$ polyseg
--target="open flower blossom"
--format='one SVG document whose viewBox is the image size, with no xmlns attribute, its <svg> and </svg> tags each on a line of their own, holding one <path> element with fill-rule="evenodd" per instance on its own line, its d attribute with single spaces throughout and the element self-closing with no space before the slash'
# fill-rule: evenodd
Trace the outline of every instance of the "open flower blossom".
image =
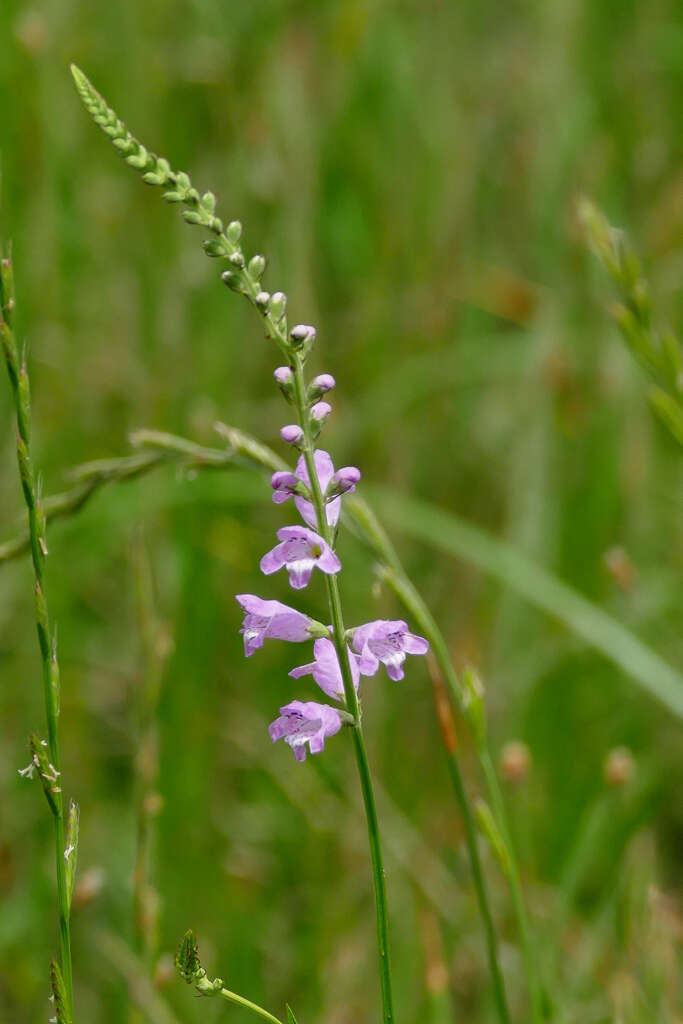
<svg viewBox="0 0 683 1024">
<path fill-rule="evenodd" d="M 261 571 L 268 576 L 285 566 L 289 574 L 290 585 L 295 589 L 302 589 L 308 584 L 314 567 L 318 567 L 323 572 L 332 576 L 341 570 L 340 560 L 324 539 L 312 530 L 301 526 L 282 527 L 277 533 L 279 544 L 263 556 L 260 563 Z"/>
<path fill-rule="evenodd" d="M 423 655 L 429 651 L 429 644 L 427 640 L 409 632 L 406 622 L 399 620 L 377 620 L 354 629 L 352 642 L 355 650 L 360 655 L 359 666 L 361 674 L 368 676 L 375 675 L 381 661 L 386 667 L 388 676 L 393 680 L 401 680 L 404 676 L 403 664 L 406 654 Z"/>
<path fill-rule="evenodd" d="M 318 638 L 314 644 L 314 662 L 300 666 L 289 672 L 290 677 L 299 678 L 308 674 L 312 675 L 315 681 L 328 696 L 338 700 L 344 700 L 344 686 L 337 652 L 333 642 L 326 638 Z M 354 687 L 358 691 L 360 674 L 357 655 L 349 651 L 349 660 Z"/>
<path fill-rule="evenodd" d="M 236 599 L 246 613 L 241 630 L 244 640 L 245 657 L 250 657 L 255 651 L 263 646 L 264 639 L 268 638 L 279 639 L 291 642 L 303 642 L 310 639 L 317 624 L 308 616 L 276 600 L 263 600 L 253 594 L 236 595 Z"/>
<path fill-rule="evenodd" d="M 270 724 L 269 733 L 273 742 L 283 738 L 293 751 L 297 761 L 304 761 L 307 755 L 306 746 L 307 743 L 312 754 L 322 752 L 325 739 L 337 733 L 342 727 L 342 715 L 338 710 L 328 705 L 311 702 L 293 701 L 280 708 L 280 717 Z"/>
<path fill-rule="evenodd" d="M 314 462 L 322 494 L 324 495 L 334 475 L 334 466 L 330 455 L 325 451 L 317 449 L 314 453 Z M 306 523 L 313 528 L 317 530 L 317 521 L 315 508 L 311 501 L 299 495 L 295 495 L 295 504 L 300 514 Z M 329 526 L 337 526 L 341 509 L 341 498 L 337 497 L 326 504 L 326 517 Z M 297 460 L 296 477 L 310 489 L 310 479 L 305 459 L 303 455 Z"/>
</svg>

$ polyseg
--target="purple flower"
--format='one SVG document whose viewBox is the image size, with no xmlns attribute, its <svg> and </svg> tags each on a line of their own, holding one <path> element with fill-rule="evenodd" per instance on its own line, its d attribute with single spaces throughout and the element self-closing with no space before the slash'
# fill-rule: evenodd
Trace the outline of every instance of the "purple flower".
<svg viewBox="0 0 683 1024">
<path fill-rule="evenodd" d="M 319 401 L 311 407 L 311 416 L 314 421 L 321 424 L 325 421 L 333 409 L 330 404 L 324 401 Z"/>
<path fill-rule="evenodd" d="M 287 500 L 290 496 L 296 492 L 297 487 L 300 487 L 301 483 L 298 477 L 291 473 L 284 471 L 276 471 L 271 478 L 271 485 L 273 489 L 272 501 L 276 503 L 282 503 Z"/>
<path fill-rule="evenodd" d="M 404 677 L 403 664 L 406 654 L 425 655 L 429 649 L 429 643 L 423 638 L 408 632 L 407 624 L 401 620 L 377 620 L 356 628 L 353 634 L 353 646 L 360 656 L 359 663 L 360 672 L 364 675 L 374 675 L 378 669 L 380 661 L 385 664 L 388 676 L 393 680 L 399 680 Z"/>
<path fill-rule="evenodd" d="M 340 493 L 349 493 L 354 491 L 356 484 L 361 480 L 361 472 L 357 467 L 351 466 L 339 468 L 333 476 L 331 491 L 337 490 Z"/>
<path fill-rule="evenodd" d="M 280 431 L 280 435 L 283 441 L 290 444 L 298 444 L 303 438 L 303 432 L 300 426 L 293 424 L 284 426 Z"/>
<path fill-rule="evenodd" d="M 288 570 L 290 585 L 295 589 L 302 589 L 308 584 L 314 567 L 318 567 L 325 574 L 335 574 L 341 570 L 341 564 L 337 556 L 321 536 L 313 531 L 301 526 L 282 527 L 277 533 L 277 537 L 282 542 L 261 558 L 260 567 L 262 572 L 268 576 L 284 566 Z"/>
<path fill-rule="evenodd" d="M 338 700 L 344 700 L 344 688 L 342 675 L 336 650 L 333 641 L 321 637 L 314 642 L 314 662 L 300 666 L 289 672 L 290 677 L 298 678 L 311 673 L 315 681 L 328 696 Z M 357 655 L 349 651 L 349 660 L 354 687 L 358 690 L 360 674 Z"/>
<path fill-rule="evenodd" d="M 280 708 L 280 717 L 269 726 L 269 733 L 273 742 L 283 738 L 292 749 L 297 761 L 304 761 L 307 755 L 306 743 L 308 743 L 311 754 L 320 753 L 324 748 L 325 739 L 336 734 L 342 727 L 342 714 L 328 705 L 311 702 L 293 701 Z"/>
<path fill-rule="evenodd" d="M 314 462 L 322 494 L 324 495 L 334 474 L 334 468 L 330 454 L 322 450 L 315 450 L 314 455 Z M 317 529 L 317 520 L 315 508 L 309 500 L 299 495 L 295 495 L 295 504 L 301 516 L 310 527 Z M 338 521 L 341 508 L 341 498 L 337 497 L 326 504 L 326 516 L 328 525 L 335 527 Z M 310 480 L 305 459 L 302 454 L 297 462 L 296 475 L 310 490 Z"/>
<path fill-rule="evenodd" d="M 283 385 L 289 384 L 293 378 L 293 374 L 291 368 L 288 366 L 279 366 L 274 372 L 274 377 L 277 383 Z"/>
<path fill-rule="evenodd" d="M 313 619 L 275 600 L 265 601 L 252 594 L 236 595 L 236 599 L 246 613 L 241 630 L 244 640 L 245 656 L 250 657 L 255 651 L 263 646 L 264 639 L 271 638 L 294 642 L 303 642 L 312 638 L 310 628 L 313 624 Z"/>
<path fill-rule="evenodd" d="M 336 383 L 334 377 L 329 374 L 321 374 L 312 379 L 311 388 L 318 389 L 320 393 L 323 393 L 334 389 Z"/>
</svg>

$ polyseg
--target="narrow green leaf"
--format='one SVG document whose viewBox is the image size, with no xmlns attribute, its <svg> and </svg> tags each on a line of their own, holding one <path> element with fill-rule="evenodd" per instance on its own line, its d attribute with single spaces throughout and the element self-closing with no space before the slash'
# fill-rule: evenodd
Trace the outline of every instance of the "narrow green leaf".
<svg viewBox="0 0 683 1024">
<path fill-rule="evenodd" d="M 478 527 L 465 522 L 446 510 L 390 490 L 366 487 L 365 491 L 381 512 L 384 521 L 444 553 L 464 559 L 513 589 L 524 599 L 562 622 L 569 629 L 615 664 L 644 690 L 683 719 L 683 676 L 627 628 L 568 585 L 505 542 L 497 539 Z"/>
<path fill-rule="evenodd" d="M 286 1010 L 287 1024 L 298 1024 L 295 1016 L 289 1004 L 286 1004 Z"/>
</svg>

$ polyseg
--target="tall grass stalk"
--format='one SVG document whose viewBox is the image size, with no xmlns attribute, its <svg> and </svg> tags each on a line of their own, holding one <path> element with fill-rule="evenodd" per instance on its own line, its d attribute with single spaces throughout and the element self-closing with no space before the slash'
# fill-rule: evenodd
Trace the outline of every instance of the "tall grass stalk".
<svg viewBox="0 0 683 1024">
<path fill-rule="evenodd" d="M 59 724 L 60 683 L 56 636 L 50 625 L 44 571 L 48 550 L 46 536 L 46 519 L 41 500 L 39 479 L 32 458 L 30 388 L 25 353 L 20 359 L 14 327 L 15 305 L 12 260 L 0 254 L 0 336 L 14 400 L 17 432 L 17 454 L 20 479 L 28 516 L 28 534 L 34 574 L 36 620 L 42 668 L 43 690 L 48 737 L 46 745 L 35 737 L 31 738 L 32 761 L 25 774 L 38 773 L 53 817 L 60 943 L 60 963 L 53 962 L 50 970 L 57 1024 L 72 1024 L 74 1011 L 71 947 L 70 942 L 70 906 L 76 865 L 78 838 L 78 809 L 72 802 L 66 822 L 62 787 Z"/>
</svg>

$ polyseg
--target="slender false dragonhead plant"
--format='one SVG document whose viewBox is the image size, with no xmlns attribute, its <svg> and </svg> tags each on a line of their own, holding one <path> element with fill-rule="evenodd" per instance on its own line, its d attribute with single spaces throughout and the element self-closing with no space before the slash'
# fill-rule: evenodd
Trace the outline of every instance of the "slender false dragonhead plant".
<svg viewBox="0 0 683 1024">
<path fill-rule="evenodd" d="M 353 743 L 366 815 L 375 893 L 379 963 L 384 1023 L 394 1020 L 389 954 L 387 904 L 377 812 L 363 734 L 359 686 L 361 676 L 373 676 L 383 663 L 391 680 L 403 679 L 406 654 L 424 655 L 430 646 L 426 640 L 410 632 L 406 622 L 379 620 L 346 629 L 339 583 L 342 564 L 335 550 L 343 497 L 354 491 L 362 475 L 355 466 L 335 470 L 330 454 L 315 445 L 332 408 L 326 398 L 336 385 L 332 375 L 325 373 L 306 381 L 306 365 L 317 337 L 311 325 L 288 326 L 286 295 L 281 292 L 268 293 L 261 283 L 266 260 L 258 254 L 247 260 L 241 247 L 242 225 L 236 220 L 225 226 L 215 213 L 216 199 L 210 191 L 201 196 L 185 173 L 173 171 L 166 160 L 155 155 L 138 142 L 78 68 L 72 68 L 77 88 L 88 111 L 129 164 L 141 172 L 146 183 L 165 188 L 164 199 L 182 206 L 185 221 L 208 229 L 214 236 L 203 243 L 206 253 L 229 263 L 221 278 L 231 290 L 246 297 L 261 314 L 268 338 L 274 341 L 286 362 L 274 370 L 274 380 L 293 411 L 295 421 L 282 427 L 281 439 L 299 454 L 294 468 L 276 471 L 270 480 L 276 505 L 292 498 L 303 523 L 281 527 L 277 534 L 278 543 L 262 557 L 260 568 L 266 576 L 285 568 L 294 591 L 307 587 L 316 567 L 325 579 L 329 627 L 280 602 L 249 594 L 236 596 L 245 613 L 242 629 L 246 657 L 251 656 L 269 637 L 297 643 L 313 640 L 313 661 L 289 672 L 296 679 L 309 674 L 333 704 L 296 700 L 282 705 L 269 730 L 273 742 L 283 738 L 299 762 L 323 750 L 326 740 L 346 728 Z M 192 967 L 193 957 L 186 955 L 191 942 L 180 957 L 183 977 L 206 995 L 225 993 L 221 983 L 208 984 L 205 976 Z"/>
</svg>

